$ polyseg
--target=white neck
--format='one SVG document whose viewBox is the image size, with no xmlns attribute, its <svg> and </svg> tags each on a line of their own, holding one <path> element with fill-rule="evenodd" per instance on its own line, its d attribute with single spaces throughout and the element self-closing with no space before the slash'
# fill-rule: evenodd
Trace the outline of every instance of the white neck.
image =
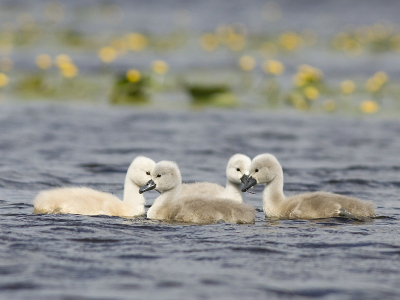
<svg viewBox="0 0 400 300">
<path fill-rule="evenodd" d="M 124 189 L 123 202 L 127 207 L 129 209 L 133 211 L 134 215 L 141 215 L 145 213 L 145 199 L 143 195 L 138 193 L 140 192 L 139 191 L 140 187 L 133 182 L 127 175 L 125 179 Z"/>
<path fill-rule="evenodd" d="M 265 188 L 263 194 L 263 209 L 266 216 L 271 217 L 280 217 L 282 205 L 286 198 L 283 192 L 283 174 L 279 174 L 274 178 L 272 182 L 268 183 Z"/>
<path fill-rule="evenodd" d="M 169 190 L 165 191 L 162 192 L 161 195 L 156 198 L 153 204 L 150 208 L 147 213 L 147 217 L 151 219 L 157 219 L 157 217 L 158 213 L 162 211 L 162 208 L 165 204 L 170 203 L 177 200 L 180 194 L 181 188 L 181 184 L 179 184 L 179 185 Z"/>
<path fill-rule="evenodd" d="M 228 179 L 224 190 L 222 194 L 221 193 L 221 198 L 226 198 L 239 202 L 243 202 L 241 191 L 241 184 L 237 184 L 232 182 Z"/>
</svg>

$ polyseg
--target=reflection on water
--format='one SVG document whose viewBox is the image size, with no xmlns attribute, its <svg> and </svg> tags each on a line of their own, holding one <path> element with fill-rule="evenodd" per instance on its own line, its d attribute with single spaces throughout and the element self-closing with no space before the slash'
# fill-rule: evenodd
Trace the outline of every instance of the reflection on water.
<svg viewBox="0 0 400 300">
<path fill-rule="evenodd" d="M 154 299 L 258 299 L 264 297 L 271 299 L 296 299 L 300 297 L 354 299 L 399 298 L 399 256 L 400 247 L 398 240 L 400 211 L 398 200 L 399 141 L 393 138 L 400 130 L 398 120 L 327 118 L 290 114 L 265 114 L 243 111 L 160 112 L 140 109 L 93 107 L 51 106 L 43 104 L 35 106 L 25 105 L 1 105 L 0 114 L 0 145 L 1 149 L 0 176 L 0 285 L 2 296 L 8 299 Z M 125 172 L 134 156 L 145 154 L 156 160 L 167 159 L 178 161 L 184 181 L 207 180 L 223 184 L 227 159 L 238 151 L 253 157 L 262 152 L 273 152 L 284 165 L 286 194 L 317 190 L 326 190 L 373 200 L 377 207 L 378 218 L 364 221 L 339 218 L 312 220 L 283 220 L 265 219 L 260 201 L 263 187 L 254 188 L 255 194 L 245 193 L 245 201 L 257 208 L 256 223 L 251 225 L 221 224 L 201 226 L 153 221 L 144 218 L 130 219 L 102 216 L 50 215 L 32 215 L 32 201 L 39 190 L 65 185 L 84 185 L 122 196 Z M 158 194 L 150 193 L 146 195 L 148 208 Z"/>
</svg>

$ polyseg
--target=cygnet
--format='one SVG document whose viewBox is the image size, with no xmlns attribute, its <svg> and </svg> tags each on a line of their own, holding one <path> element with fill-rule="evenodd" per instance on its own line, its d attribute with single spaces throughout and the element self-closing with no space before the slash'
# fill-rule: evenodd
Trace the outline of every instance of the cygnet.
<svg viewBox="0 0 400 300">
<path fill-rule="evenodd" d="M 251 160 L 248 156 L 241 154 L 234 154 L 229 160 L 226 169 L 226 175 L 227 179 L 225 187 L 215 183 L 205 182 L 186 183 L 182 185 L 180 197 L 185 197 L 189 195 L 197 195 L 210 196 L 220 198 L 229 199 L 238 202 L 243 202 L 241 190 L 242 183 L 246 182 L 248 177 L 250 168 Z"/>
<path fill-rule="evenodd" d="M 34 200 L 34 214 L 70 214 L 93 215 L 103 215 L 127 217 L 139 216 L 145 214 L 145 199 L 143 195 L 139 194 L 139 188 L 150 179 L 150 173 L 156 163 L 147 157 L 137 156 L 132 162 L 128 169 L 125 179 L 123 202 L 117 197 L 109 193 L 95 190 L 85 187 L 64 187 L 41 191 Z"/>
<path fill-rule="evenodd" d="M 160 161 L 154 168 L 151 173 L 152 178 L 147 184 L 140 188 L 139 192 L 142 193 L 150 190 L 155 189 L 161 193 L 147 212 L 147 217 L 151 219 L 174 221 L 187 223 L 208 224 L 218 222 L 222 220 L 229 223 L 253 223 L 255 219 L 255 213 L 254 208 L 247 204 L 235 202 L 229 199 L 216 198 L 208 196 L 194 194 L 180 197 L 181 187 L 181 175 L 178 167 L 176 163 L 169 161 Z"/>
<path fill-rule="evenodd" d="M 368 201 L 364 201 L 357 198 L 319 191 L 317 192 L 305 193 L 287 197 L 283 194 L 283 171 L 281 166 L 276 157 L 271 154 L 262 154 L 257 156 L 252 160 L 250 176 L 247 181 L 242 187 L 242 191 L 245 192 L 257 184 L 266 184 L 263 194 L 263 208 L 264 212 L 267 217 L 294 219 L 307 219 L 337 217 L 362 218 L 375 216 L 374 206 L 372 202 Z"/>
</svg>

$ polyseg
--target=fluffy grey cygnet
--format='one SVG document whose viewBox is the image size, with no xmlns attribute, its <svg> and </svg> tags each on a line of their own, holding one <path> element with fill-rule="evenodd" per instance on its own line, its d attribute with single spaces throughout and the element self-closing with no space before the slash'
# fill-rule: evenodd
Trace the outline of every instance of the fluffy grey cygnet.
<svg viewBox="0 0 400 300">
<path fill-rule="evenodd" d="M 364 201 L 357 198 L 319 191 L 317 192 L 305 193 L 287 197 L 283 194 L 283 169 L 274 155 L 266 153 L 257 156 L 252 160 L 250 176 L 242 188 L 243 193 L 248 190 L 256 184 L 266 184 L 263 194 L 263 209 L 266 216 L 270 217 L 294 219 L 307 219 L 337 217 L 341 216 L 358 218 L 373 217 L 375 216 L 374 204 L 370 201 Z"/>
<path fill-rule="evenodd" d="M 155 189 L 161 193 L 147 213 L 147 217 L 151 219 L 174 221 L 189 223 L 206 224 L 215 223 L 222 220 L 229 223 L 253 223 L 255 219 L 255 213 L 254 208 L 246 204 L 233 201 L 229 199 L 215 198 L 208 196 L 194 194 L 180 197 L 181 189 L 182 185 L 181 180 L 181 175 L 177 164 L 170 161 L 159 161 L 151 172 L 152 179 L 140 189 L 140 193 Z"/>
<path fill-rule="evenodd" d="M 127 217 L 139 216 L 145 214 L 145 197 L 138 192 L 141 186 L 151 179 L 150 173 L 156 163 L 152 160 L 141 155 L 133 160 L 128 169 L 125 179 L 123 201 L 112 194 L 95 190 L 85 187 L 64 187 L 41 191 L 34 200 L 34 214 L 69 214 L 92 215 L 103 215 Z"/>
<path fill-rule="evenodd" d="M 205 182 L 186 183 L 182 185 L 180 197 L 185 197 L 191 195 L 197 195 L 210 196 L 220 198 L 229 199 L 238 202 L 243 202 L 242 194 L 241 189 L 242 184 L 247 180 L 249 173 L 250 169 L 251 159 L 247 156 L 239 153 L 232 156 L 229 160 L 226 169 L 226 173 L 227 181 L 225 187 L 215 183 Z"/>
</svg>

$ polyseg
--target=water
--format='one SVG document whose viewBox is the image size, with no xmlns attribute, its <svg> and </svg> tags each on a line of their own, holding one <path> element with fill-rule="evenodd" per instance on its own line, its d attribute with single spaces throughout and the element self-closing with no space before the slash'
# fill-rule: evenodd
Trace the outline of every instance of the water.
<svg viewBox="0 0 400 300">
<path fill-rule="evenodd" d="M 160 112 L 143 109 L 52 105 L 2 104 L 0 113 L 0 299 L 296 299 L 308 298 L 323 299 L 400 299 L 399 176 L 400 123 L 393 119 L 334 117 L 243 111 Z M 304 191 L 325 190 L 374 200 L 379 218 L 363 222 L 338 218 L 318 220 L 267 220 L 263 215 L 261 201 L 261 187 L 255 187 L 256 195 L 246 194 L 244 200 L 257 208 L 256 223 L 251 225 L 219 224 L 200 226 L 162 223 L 140 218 L 131 220 L 116 217 L 67 215 L 32 215 L 32 201 L 39 190 L 66 185 L 71 186 L 82 185 L 122 195 L 125 172 L 132 159 L 138 155 L 144 154 L 156 160 L 167 159 L 178 161 L 184 181 L 205 180 L 225 184 L 224 171 L 228 158 L 238 151 L 252 156 L 265 152 L 274 153 L 283 164 L 285 176 L 285 190 L 288 195 Z M 158 194 L 149 191 L 146 195 L 149 206 Z"/>
</svg>

